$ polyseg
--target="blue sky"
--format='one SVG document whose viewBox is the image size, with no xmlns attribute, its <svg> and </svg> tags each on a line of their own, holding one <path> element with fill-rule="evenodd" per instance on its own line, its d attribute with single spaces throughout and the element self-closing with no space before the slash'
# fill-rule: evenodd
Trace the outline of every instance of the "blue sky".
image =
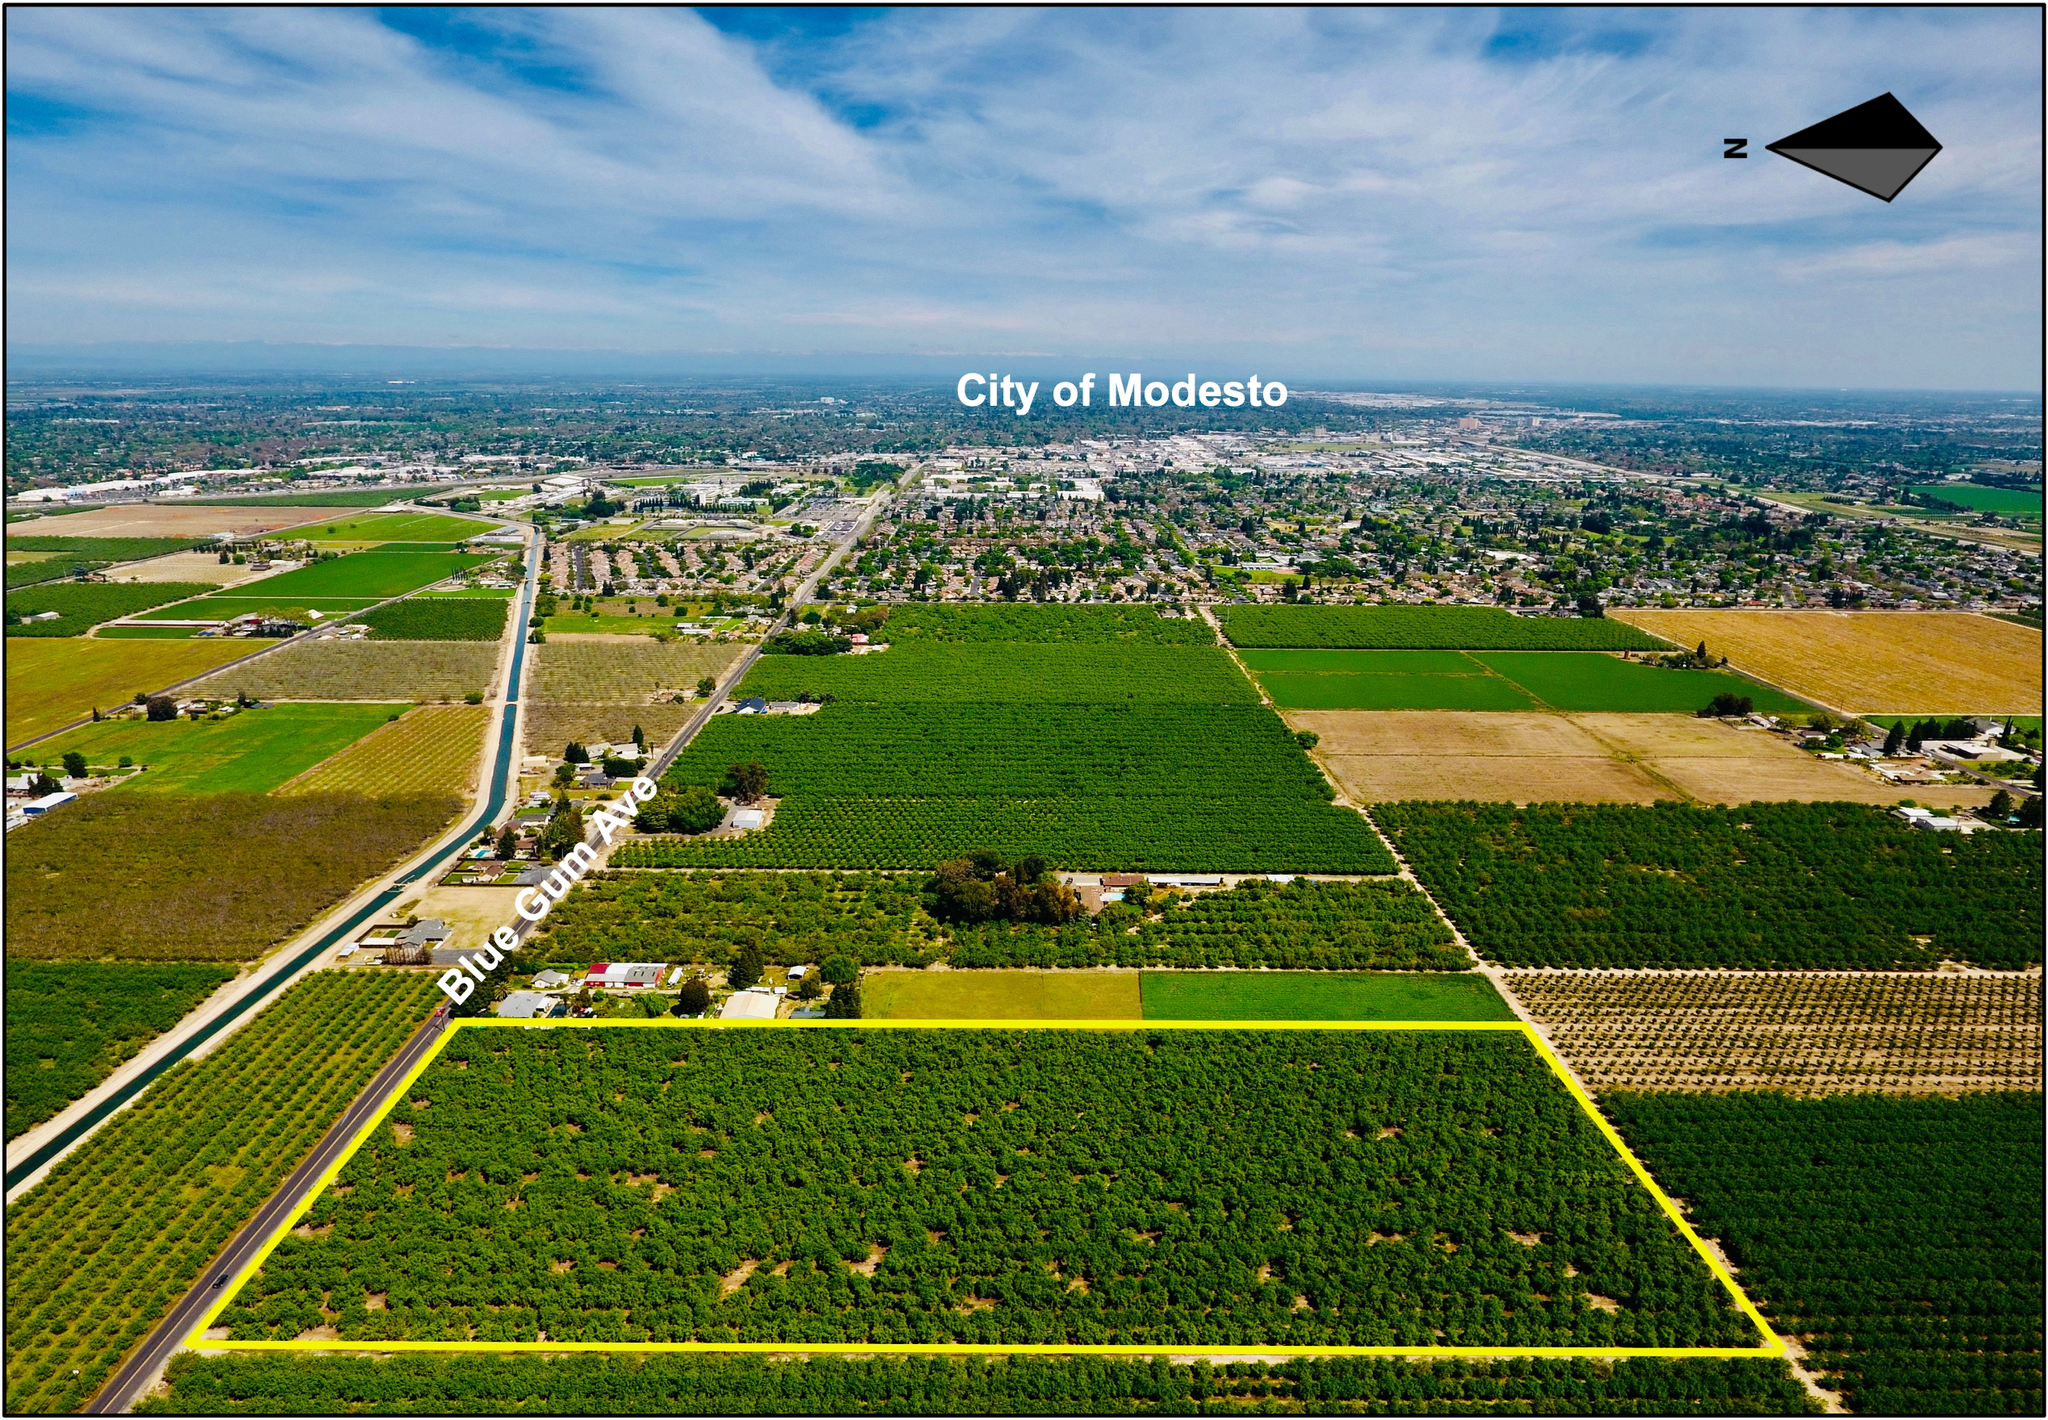
<svg viewBox="0 0 2048 1420">
<path fill-rule="evenodd" d="M 837 360 L 1238 363 L 1289 380 L 1473 379 L 2039 390 L 2041 381 L 2041 13 L 2038 9 L 1398 10 L 234 10 L 81 8 L 8 10 L 8 338 L 11 346 L 230 341 L 677 352 L 697 362 Z M 1764 144 L 1890 89 L 1946 148 L 1890 206 L 1762 151 Z M 1721 138 L 1748 136 L 1751 158 L 1723 160 Z"/>
</svg>

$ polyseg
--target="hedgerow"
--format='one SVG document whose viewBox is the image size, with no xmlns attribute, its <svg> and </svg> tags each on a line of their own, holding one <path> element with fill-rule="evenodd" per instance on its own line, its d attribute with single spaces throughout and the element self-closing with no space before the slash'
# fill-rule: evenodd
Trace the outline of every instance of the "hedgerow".
<svg viewBox="0 0 2048 1420">
<path fill-rule="evenodd" d="M 12 958 L 5 970 L 5 1133 L 10 1139 L 60 1112 L 71 1101 L 83 1096 L 151 1039 L 177 1023 L 195 1005 L 236 974 L 232 968 L 196 963 L 39 962 Z"/>
<path fill-rule="evenodd" d="M 1215 610 L 1230 642 L 1249 648 L 1579 650 L 1668 649 L 1667 644 L 1626 623 L 1606 618 L 1519 616 L 1498 608 L 1453 606 L 1222 605 Z"/>
<path fill-rule="evenodd" d="M 653 873 L 601 873 L 556 906 L 534 951 L 550 959 L 581 960 L 607 954 L 631 960 L 728 962 L 750 946 L 767 962 L 794 966 L 842 954 L 862 965 L 925 965 L 944 960 L 957 967 L 1083 966 L 1264 967 L 1301 969 L 1462 970 L 1471 965 L 1419 892 L 1403 881 L 1244 883 L 1229 891 L 1175 897 L 1150 911 L 1112 904 L 1100 917 L 1047 926 L 1024 923 L 941 924 L 928 915 L 921 894 L 923 875 L 825 872 Z"/>
<path fill-rule="evenodd" d="M 2043 1411 L 2043 1106 L 2040 1092 L 1940 1097 L 1857 1095 L 1801 1100 L 1774 1094 L 1609 1093 L 1602 1104 L 1668 1192 L 1686 1197 L 1696 1229 L 1721 1241 L 1750 1295 L 1784 1333 L 1801 1338 L 1809 1366 L 1859 1415 L 2040 1415 Z"/>
<path fill-rule="evenodd" d="M 1197 646 L 1214 645 L 1215 631 L 1197 615 L 1165 617 L 1149 606 L 1072 607 L 1019 604 L 972 606 L 953 604 L 904 604 L 888 606 L 887 617 L 873 639 L 894 643 L 916 640 L 975 642 L 1095 644 L 1130 643 Z"/>
<path fill-rule="evenodd" d="M 170 1364 L 167 1395 L 147 1397 L 134 1407 L 135 1414 L 604 1414 L 887 1415 L 1265 1413 L 1270 1406 L 1301 1414 L 1799 1414 L 1817 1411 L 1782 1360 L 1451 1360 L 1423 1363 L 1399 1359 L 1351 1358 L 1210 1364 L 1099 1357 L 778 1357 L 719 1355 L 517 1355 L 412 1354 L 387 1357 L 296 1355 L 207 1356 L 183 1351 Z"/>
<path fill-rule="evenodd" d="M 509 603 L 499 598 L 414 598 L 396 602 L 349 618 L 372 627 L 371 639 L 407 641 L 497 641 L 503 637 Z"/>
<path fill-rule="evenodd" d="M 1516 966 L 1808 969 L 1927 969 L 1947 958 L 2014 971 L 2042 961 L 2043 836 L 2031 833 L 1933 834 L 1914 831 L 1876 807 L 1837 803 L 1761 803 L 1729 807 L 1408 802 L 1378 806 L 1372 812 L 1416 873 L 1483 956 Z"/>
<path fill-rule="evenodd" d="M 251 1216 L 407 1036 L 438 994 L 425 974 L 316 973 L 291 989 L 203 1060 L 176 1065 L 127 1108 L 63 1159 L 6 1211 L 7 1412 L 71 1410 L 82 1404 L 193 1282 L 232 1232 Z"/>
<path fill-rule="evenodd" d="M 218 1318 L 239 1339 L 277 1338 L 332 1325 L 344 1341 L 476 1339 L 1064 1343 L 1740 1346 L 1756 1332 L 1521 1034 L 1186 1031 L 869 1031 L 470 1031 L 456 1037 Z"/>
<path fill-rule="evenodd" d="M 769 793 L 782 801 L 769 828 L 738 838 L 636 844 L 615 860 L 622 866 L 707 866 L 923 868 L 984 848 L 1013 859 L 1036 853 L 1057 867 L 1363 873 L 1392 871 L 1384 846 L 1355 812 L 1330 806 L 1333 791 L 1276 715 L 1258 706 L 834 705 L 810 716 L 721 716 L 676 759 L 666 783 L 717 785 L 733 763 L 760 762 L 769 772 Z"/>
</svg>

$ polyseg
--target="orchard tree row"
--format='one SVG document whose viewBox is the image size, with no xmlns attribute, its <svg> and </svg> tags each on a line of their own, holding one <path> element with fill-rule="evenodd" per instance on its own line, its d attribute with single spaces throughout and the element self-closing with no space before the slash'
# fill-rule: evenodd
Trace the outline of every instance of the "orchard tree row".
<svg viewBox="0 0 2048 1420">
<path fill-rule="evenodd" d="M 1401 880 L 1342 882 L 1248 880 L 1229 890 L 1190 894 L 1161 890 L 1065 922 L 937 919 L 933 909 L 959 919 L 958 893 L 941 890 L 946 875 L 822 872 L 627 872 L 598 874 L 558 904 L 530 952 L 544 959 L 568 962 L 607 958 L 729 964 L 750 948 L 767 964 L 789 966 L 843 956 L 861 965 L 1062 966 L 1282 967 L 1296 969 L 1464 970 L 1471 965 L 1420 892 Z M 1037 913 L 1045 895 L 1041 867 L 1026 910 Z"/>
<path fill-rule="evenodd" d="M 290 1338 L 329 1325 L 345 1340 L 704 1340 L 1076 1343 L 1741 1346 L 1757 1339 L 1726 1293 L 1519 1033 L 900 1031 L 851 1028 L 806 1032 L 470 1031 L 456 1037 L 220 1318 L 240 1338 Z"/>
<path fill-rule="evenodd" d="M 1412 803 L 1377 806 L 1372 812 L 1418 875 L 1481 954 L 1512 966 L 1803 969 L 1928 969 L 1947 959 L 2018 971 L 2042 961 L 2043 840 L 2040 832 L 1934 833 L 1915 831 L 1880 808 L 1846 803 L 1759 803 L 1737 806 Z"/>
</svg>

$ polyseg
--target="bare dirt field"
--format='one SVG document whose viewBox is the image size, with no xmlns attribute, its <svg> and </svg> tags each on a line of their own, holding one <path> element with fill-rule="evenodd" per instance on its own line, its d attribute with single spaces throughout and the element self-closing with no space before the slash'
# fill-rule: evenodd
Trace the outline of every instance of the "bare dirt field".
<svg viewBox="0 0 2048 1420">
<path fill-rule="evenodd" d="M 1680 715 L 1318 711 L 1288 713 L 1288 724 L 1322 736 L 1316 753 L 1349 796 L 1364 803 L 1419 799 L 1651 803 L 1662 799 L 1735 804 L 1755 800 L 1842 801 L 1892 805 L 1904 796 L 1943 806 L 1986 804 L 1995 790 L 1975 784 L 1900 789 L 1839 762 L 1817 760 L 1773 734 Z"/>
<path fill-rule="evenodd" d="M 490 691 L 501 649 L 499 643 L 455 642 L 341 641 L 322 639 L 286 646 L 255 661 L 199 683 L 195 695 L 227 697 L 242 692 L 264 700 L 320 700 L 455 701 L 471 690 Z"/>
<path fill-rule="evenodd" d="M 9 526 L 9 535 L 83 537 L 203 537 L 218 533 L 250 534 L 273 531 L 333 517 L 336 513 L 359 514 L 362 510 L 297 507 L 209 507 L 168 504 L 131 504 L 100 508 L 51 519 L 37 519 Z"/>
<path fill-rule="evenodd" d="M 2042 714 L 2043 632 L 1984 616 L 1950 612 L 1720 611 L 1623 609 L 1614 616 L 1677 644 L 1693 646 L 1704 640 L 1712 654 L 1727 657 L 1733 667 L 1849 714 Z"/>
<path fill-rule="evenodd" d="M 2041 977 L 2037 974 L 1861 973 L 1579 972 L 1509 972 L 1504 980 L 1582 1079 L 1592 1088 L 1711 1090 L 1773 1088 L 1804 1095 L 1850 1092 L 1940 1092 L 2038 1089 L 2043 1058 Z"/>
<path fill-rule="evenodd" d="M 513 906 L 514 890 L 498 887 L 436 887 L 428 887 L 416 901 L 409 897 L 398 902 L 391 921 L 412 915 L 422 919 L 441 919 L 453 934 L 441 946 L 451 950 L 468 950 L 484 946 L 493 930 L 508 923 L 516 923 Z"/>
<path fill-rule="evenodd" d="M 640 725 L 652 747 L 662 745 L 678 731 L 702 703 L 637 705 L 613 703 L 569 703 L 529 704 L 524 711 L 524 741 L 527 753 L 559 756 L 569 742 L 619 744 L 630 740 L 633 726 Z"/>
<path fill-rule="evenodd" d="M 271 575 L 266 572 L 252 572 L 247 565 L 221 564 L 216 553 L 198 552 L 179 552 L 107 569 L 106 575 L 114 581 L 165 582 L 210 582 L 222 586 L 245 582 Z"/>
</svg>

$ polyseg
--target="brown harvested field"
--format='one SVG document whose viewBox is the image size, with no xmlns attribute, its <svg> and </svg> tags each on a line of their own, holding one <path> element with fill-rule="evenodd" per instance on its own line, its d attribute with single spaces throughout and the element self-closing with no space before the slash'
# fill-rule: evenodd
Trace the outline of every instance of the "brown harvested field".
<svg viewBox="0 0 2048 1420">
<path fill-rule="evenodd" d="M 1506 984 L 1589 1088 L 1708 1090 L 1771 1088 L 1805 1096 L 1849 1092 L 1956 1093 L 1967 1090 L 2037 1090 L 2043 1062 L 2041 977 L 2037 974 L 1968 975 L 1944 973 L 1588 972 L 1507 972 Z"/>
<path fill-rule="evenodd" d="M 194 694 L 229 697 L 242 692 L 264 700 L 455 701 L 471 690 L 491 691 L 501 650 L 499 643 L 441 642 L 349 641 L 323 639 L 286 646 L 256 661 L 201 682 Z"/>
<path fill-rule="evenodd" d="M 220 564 L 216 553 L 198 552 L 179 552 L 107 569 L 106 576 L 115 581 L 162 582 L 209 582 L 224 586 L 270 575 L 266 573 L 252 573 L 247 565 Z"/>
<path fill-rule="evenodd" d="M 538 702 L 646 704 L 657 691 L 673 692 L 693 688 L 700 677 L 719 674 L 745 651 L 741 644 L 664 644 L 640 635 L 554 635 L 534 650 L 525 695 Z"/>
<path fill-rule="evenodd" d="M 1953 612 L 1720 611 L 1618 609 L 1611 614 L 1659 637 L 1692 647 L 1704 639 L 1711 654 L 1727 657 L 1732 667 L 1849 714 L 2042 714 L 2043 632 L 1989 617 Z"/>
<path fill-rule="evenodd" d="M 333 517 L 337 513 L 360 514 L 363 510 L 296 507 L 208 507 L 173 504 L 132 504 L 99 508 L 48 520 L 38 519 L 9 526 L 9 535 L 85 537 L 204 537 L 216 533 L 250 534 L 273 531 Z"/>
<path fill-rule="evenodd" d="M 569 742 L 618 744 L 628 741 L 636 724 L 642 728 L 651 746 L 659 746 L 678 732 L 703 702 L 687 705 L 635 705 L 611 703 L 559 703 L 526 705 L 523 714 L 525 752 L 559 756 Z"/>
<path fill-rule="evenodd" d="M 1758 800 L 1838 801 L 1893 805 L 1906 795 L 1943 806 L 1987 804 L 1994 790 L 1977 784 L 1900 789 L 1839 762 L 1817 760 L 1769 732 L 1669 714 L 1553 714 L 1510 712 L 1406 712 L 1317 711 L 1288 713 L 1290 727 L 1315 731 L 1322 738 L 1315 752 L 1350 798 L 1363 803 L 1416 799 L 1533 802 L 1549 801 L 1645 803 L 1689 799 L 1704 803 L 1740 803 Z"/>
<path fill-rule="evenodd" d="M 254 651 L 247 641 L 215 640 L 133 640 L 8 637 L 5 658 L 5 734 L 9 746 L 52 731 L 99 708 L 125 704 L 137 693 L 152 693 Z"/>
</svg>

